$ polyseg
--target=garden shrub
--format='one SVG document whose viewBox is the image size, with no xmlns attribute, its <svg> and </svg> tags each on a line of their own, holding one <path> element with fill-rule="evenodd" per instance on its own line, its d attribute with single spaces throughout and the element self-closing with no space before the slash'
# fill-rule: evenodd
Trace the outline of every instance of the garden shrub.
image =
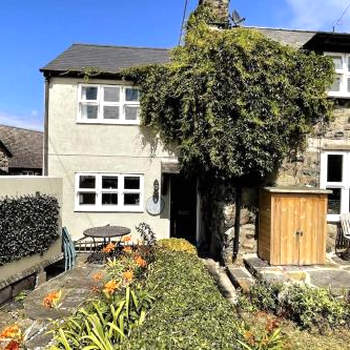
<svg viewBox="0 0 350 350">
<path fill-rule="evenodd" d="M 176 251 L 181 251 L 186 252 L 192 254 L 197 254 L 197 252 L 196 247 L 189 243 L 187 240 L 179 238 L 172 238 L 168 239 L 162 239 L 158 241 L 158 246 L 162 247 L 169 250 Z"/>
<path fill-rule="evenodd" d="M 129 340 L 119 349 L 199 349 L 203 350 L 222 349 L 284 349 L 275 345 L 283 342 L 275 330 L 268 334 L 258 335 L 253 339 L 252 333 L 247 326 L 237 319 L 237 314 L 233 305 L 221 295 L 214 281 L 205 268 L 202 262 L 196 255 L 183 252 L 160 249 L 156 251 L 156 260 L 150 267 L 145 286 L 145 291 L 150 293 L 155 299 L 146 317 L 145 321 L 142 326 L 134 330 Z M 265 346 L 260 345 L 264 338 Z M 250 344 L 248 348 L 241 344 Z"/>
<path fill-rule="evenodd" d="M 272 284 L 261 281 L 252 286 L 249 292 L 248 297 L 252 305 L 261 310 L 271 312 L 278 316 L 282 316 L 293 321 L 303 329 L 309 329 L 317 327 L 321 332 L 329 328 L 336 328 L 342 326 L 350 326 L 350 309 L 347 302 L 343 299 L 339 299 L 332 295 L 330 290 L 322 288 L 314 288 L 306 285 L 292 284 L 284 286 L 280 284 Z M 245 297 L 241 297 L 242 302 L 240 306 L 249 311 Z"/>
<path fill-rule="evenodd" d="M 58 239 L 59 235 L 59 206 L 56 197 L 45 195 L 28 195 L 16 198 L 10 198 L 6 197 L 0 200 L 0 262 L 0 266 L 30 255 L 41 254 L 47 250 L 54 241 Z"/>
</svg>

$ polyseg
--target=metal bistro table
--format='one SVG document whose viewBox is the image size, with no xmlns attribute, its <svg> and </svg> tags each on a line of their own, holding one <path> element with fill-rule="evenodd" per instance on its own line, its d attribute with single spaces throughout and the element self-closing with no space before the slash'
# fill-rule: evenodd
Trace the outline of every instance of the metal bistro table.
<svg viewBox="0 0 350 350">
<path fill-rule="evenodd" d="M 116 237 L 120 238 L 118 243 L 120 243 L 121 238 L 126 235 L 130 234 L 131 230 L 129 228 L 120 226 L 116 226 L 106 225 L 107 226 L 95 227 L 91 228 L 84 231 L 83 233 L 85 237 L 89 237 L 93 239 L 94 244 L 95 248 L 97 248 L 96 239 L 99 238 L 103 238 L 104 246 L 107 242 L 111 242 L 111 238 Z"/>
</svg>

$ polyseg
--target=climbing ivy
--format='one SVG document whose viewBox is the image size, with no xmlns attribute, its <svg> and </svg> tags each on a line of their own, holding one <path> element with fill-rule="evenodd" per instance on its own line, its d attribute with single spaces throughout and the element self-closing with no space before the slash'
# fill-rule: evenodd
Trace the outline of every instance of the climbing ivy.
<svg viewBox="0 0 350 350">
<path fill-rule="evenodd" d="M 289 151 L 303 147 L 306 137 L 317 123 L 327 123 L 331 117 L 332 105 L 326 94 L 327 87 L 332 83 L 334 76 L 334 67 L 330 59 L 312 52 L 298 50 L 269 39 L 255 29 L 235 28 L 223 30 L 214 29 L 208 24 L 213 18 L 208 8 L 199 7 L 190 17 L 183 45 L 172 50 L 170 64 L 152 65 L 133 68 L 123 72 L 124 78 L 133 80 L 142 88 L 141 105 L 141 115 L 142 125 L 149 127 L 163 142 L 167 147 L 176 151 L 182 168 L 193 174 L 204 174 L 227 181 L 249 179 L 256 181 L 273 172 L 280 164 Z"/>
</svg>

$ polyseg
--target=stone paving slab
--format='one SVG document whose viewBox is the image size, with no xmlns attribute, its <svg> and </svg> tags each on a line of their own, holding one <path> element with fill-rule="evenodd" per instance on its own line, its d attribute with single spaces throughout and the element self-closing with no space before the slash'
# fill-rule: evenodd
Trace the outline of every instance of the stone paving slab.
<svg viewBox="0 0 350 350">
<path fill-rule="evenodd" d="M 240 289 L 244 292 L 248 292 L 252 284 L 254 284 L 254 280 L 251 274 L 243 267 L 234 267 L 234 265 L 232 265 L 227 267 L 227 274 L 232 283 L 235 287 Z"/>
<path fill-rule="evenodd" d="M 301 282 L 315 287 L 326 288 L 331 288 L 336 294 L 341 290 L 348 289 L 350 290 L 350 261 L 345 261 L 336 256 L 328 256 L 328 261 L 326 265 L 300 266 L 271 266 L 256 256 L 251 258 L 251 256 L 243 260 L 245 265 L 249 271 L 255 278 L 272 283 Z"/>
<path fill-rule="evenodd" d="M 102 270 L 102 266 L 79 264 L 77 267 L 58 276 L 44 283 L 27 295 L 23 303 L 23 310 L 18 310 L 16 317 L 13 312 L 6 312 L 0 311 L 0 330 L 5 327 L 16 322 L 26 333 L 26 345 L 28 350 L 34 350 L 46 349 L 52 339 L 52 335 L 47 333 L 52 325 L 52 320 L 59 319 L 72 314 L 88 299 L 94 295 L 91 289 L 95 284 L 92 278 L 93 274 Z M 43 306 L 43 299 L 48 293 L 62 289 L 62 295 L 60 310 L 48 309 Z"/>
</svg>

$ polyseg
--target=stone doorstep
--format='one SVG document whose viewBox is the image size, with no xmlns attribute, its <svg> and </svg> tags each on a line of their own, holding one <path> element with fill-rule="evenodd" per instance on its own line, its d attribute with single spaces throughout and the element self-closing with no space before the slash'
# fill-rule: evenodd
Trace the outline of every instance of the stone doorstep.
<svg viewBox="0 0 350 350">
<path fill-rule="evenodd" d="M 230 280 L 235 287 L 240 289 L 245 293 L 247 293 L 252 285 L 256 282 L 255 281 L 253 277 L 248 271 L 248 270 L 243 267 L 235 267 L 231 265 L 227 267 L 226 272 Z"/>
</svg>

